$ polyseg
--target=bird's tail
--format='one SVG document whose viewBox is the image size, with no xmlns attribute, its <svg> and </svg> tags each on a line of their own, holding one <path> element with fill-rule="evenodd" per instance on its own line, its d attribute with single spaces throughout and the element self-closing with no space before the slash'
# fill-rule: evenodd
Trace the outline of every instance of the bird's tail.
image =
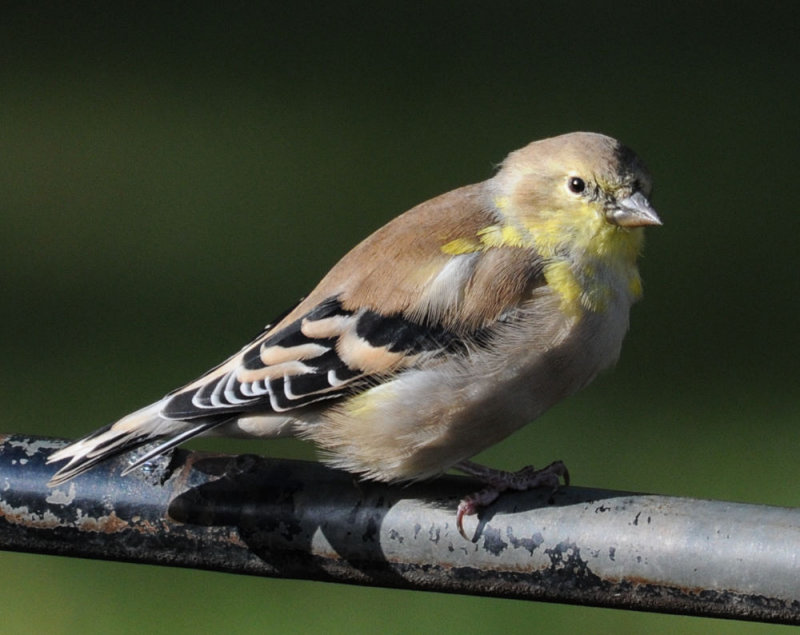
<svg viewBox="0 0 800 635">
<path fill-rule="evenodd" d="M 95 465 L 114 456 L 159 439 L 163 441 L 127 466 L 123 473 L 127 473 L 151 459 L 188 439 L 201 434 L 228 421 L 227 417 L 218 417 L 185 421 L 167 419 L 161 415 L 162 403 L 157 402 L 119 420 L 115 423 L 100 429 L 85 437 L 51 454 L 47 459 L 47 464 L 67 460 L 66 464 L 59 469 L 48 482 L 48 486 L 53 487 L 63 483 L 88 470 Z"/>
</svg>

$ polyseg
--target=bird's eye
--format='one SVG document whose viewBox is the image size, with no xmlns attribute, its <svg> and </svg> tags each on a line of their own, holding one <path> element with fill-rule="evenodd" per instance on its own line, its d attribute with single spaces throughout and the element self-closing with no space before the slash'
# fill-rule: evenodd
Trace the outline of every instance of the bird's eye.
<svg viewBox="0 0 800 635">
<path fill-rule="evenodd" d="M 569 178 L 567 185 L 569 190 L 573 193 L 578 194 L 582 193 L 586 187 L 586 182 L 582 179 L 574 176 Z"/>
</svg>

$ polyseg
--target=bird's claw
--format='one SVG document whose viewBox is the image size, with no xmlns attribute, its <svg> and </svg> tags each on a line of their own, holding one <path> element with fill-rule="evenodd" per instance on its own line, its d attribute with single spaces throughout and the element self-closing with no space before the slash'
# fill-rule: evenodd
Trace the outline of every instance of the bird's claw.
<svg viewBox="0 0 800 635">
<path fill-rule="evenodd" d="M 467 461 L 458 464 L 457 469 L 482 480 L 487 483 L 487 487 L 473 494 L 464 497 L 458 505 L 456 517 L 456 527 L 463 538 L 470 541 L 463 528 L 463 522 L 464 516 L 473 515 L 496 500 L 506 490 L 523 491 L 539 487 L 551 487 L 553 494 L 557 491 L 563 478 L 565 486 L 569 486 L 570 480 L 569 473 L 564 463 L 558 460 L 541 469 L 537 469 L 531 465 L 525 467 L 515 472 L 509 472 L 490 468 Z"/>
</svg>

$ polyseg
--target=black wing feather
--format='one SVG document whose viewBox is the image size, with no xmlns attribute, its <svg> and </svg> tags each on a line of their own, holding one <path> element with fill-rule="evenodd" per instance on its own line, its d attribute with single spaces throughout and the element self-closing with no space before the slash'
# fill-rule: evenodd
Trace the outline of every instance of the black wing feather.
<svg viewBox="0 0 800 635">
<path fill-rule="evenodd" d="M 241 353 L 241 363 L 237 368 L 200 386 L 174 394 L 163 409 L 163 416 L 173 419 L 188 419 L 215 415 L 250 412 L 279 413 L 304 406 L 318 401 L 338 398 L 355 390 L 371 378 L 359 369 L 349 367 L 336 352 L 338 337 L 310 338 L 303 333 L 303 323 L 330 318 L 344 318 L 355 321 L 355 334 L 372 347 L 385 347 L 392 353 L 404 352 L 410 355 L 449 349 L 461 339 L 440 325 L 420 324 L 399 315 L 384 316 L 376 312 L 366 310 L 355 312 L 344 309 L 337 297 L 333 297 L 323 302 L 301 318 L 256 342 Z M 262 360 L 262 350 L 275 347 L 288 349 L 306 344 L 314 344 L 323 348 L 318 356 L 301 360 L 302 367 L 299 371 L 261 378 L 253 382 L 241 382 L 241 371 L 269 370 Z"/>
</svg>

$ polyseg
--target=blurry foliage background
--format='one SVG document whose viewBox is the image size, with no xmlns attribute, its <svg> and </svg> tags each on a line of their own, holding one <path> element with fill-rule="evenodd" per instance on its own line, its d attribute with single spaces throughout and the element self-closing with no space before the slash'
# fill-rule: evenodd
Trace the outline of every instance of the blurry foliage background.
<svg viewBox="0 0 800 635">
<path fill-rule="evenodd" d="M 794 3 L 603 3 L 599 2 L 275 3 L 85 3 L 61 4 L 3 3 L 0 13 L 0 332 L 4 431 L 76 437 L 152 400 L 222 360 L 311 287 L 345 250 L 399 212 L 443 191 L 488 177 L 507 152 L 538 138 L 579 129 L 605 132 L 624 140 L 645 158 L 656 178 L 655 204 L 666 224 L 650 232 L 642 266 L 646 289 L 617 369 L 480 459 L 508 469 L 563 458 L 581 485 L 794 506 L 800 505 L 798 454 L 798 189 L 795 180 L 798 147 L 798 6 Z M 527 630 L 542 632 L 763 632 L 777 627 L 532 603 L 360 588 L 28 555 L 0 553 L 0 610 L 4 632 L 137 632 L 157 625 L 157 631 L 468 633 Z M 246 450 L 311 458 L 312 450 L 298 442 L 265 442 Z M 236 452 L 242 446 L 223 440 L 200 445 Z"/>
</svg>

